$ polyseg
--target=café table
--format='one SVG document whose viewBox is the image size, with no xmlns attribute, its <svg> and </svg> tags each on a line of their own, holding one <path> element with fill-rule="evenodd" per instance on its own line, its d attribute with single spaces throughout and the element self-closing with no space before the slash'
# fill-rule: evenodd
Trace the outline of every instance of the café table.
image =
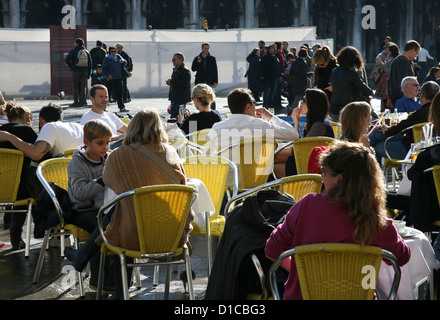
<svg viewBox="0 0 440 320">
<path fill-rule="evenodd" d="M 433 282 L 432 276 L 434 270 L 440 268 L 440 262 L 436 260 L 433 248 L 430 241 L 423 232 L 406 226 L 404 231 L 401 235 L 405 242 L 411 249 L 411 257 L 408 263 L 401 267 L 401 278 L 397 294 L 396 300 L 417 300 L 419 296 L 418 290 L 420 285 L 428 281 L 430 286 L 431 294 Z M 379 273 L 376 291 L 379 299 L 385 299 L 391 287 L 392 280 L 394 276 L 394 272 L 393 267 L 382 262 Z"/>
</svg>

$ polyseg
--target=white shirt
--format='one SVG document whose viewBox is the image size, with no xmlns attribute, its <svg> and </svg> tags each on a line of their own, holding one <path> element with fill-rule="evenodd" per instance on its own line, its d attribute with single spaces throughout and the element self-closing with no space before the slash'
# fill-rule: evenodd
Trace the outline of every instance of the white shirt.
<svg viewBox="0 0 440 320">
<path fill-rule="evenodd" d="M 223 150 L 232 144 L 238 143 L 242 139 L 266 137 L 281 141 L 293 141 L 299 139 L 299 134 L 293 126 L 287 122 L 275 116 L 269 121 L 260 118 L 256 118 L 245 114 L 231 114 L 228 118 L 214 124 L 209 133 L 207 143 L 205 144 L 204 153 L 210 155 L 217 155 L 219 151 Z M 237 166 L 239 172 L 239 167 L 240 157 L 238 148 L 233 148 L 231 152 L 226 151 L 220 155 L 233 161 Z M 263 174 L 271 174 L 273 167 L 273 163 L 268 164 L 264 169 Z M 231 185 L 232 179 L 231 173 L 228 178 L 228 184 Z M 238 181 L 239 186 L 242 184 Z"/>
<path fill-rule="evenodd" d="M 80 121 L 80 124 L 84 126 L 87 121 L 94 119 L 99 119 L 103 121 L 111 128 L 113 136 L 117 136 L 119 135 L 118 130 L 124 127 L 125 123 L 117 116 L 114 113 L 110 112 L 104 112 L 101 114 L 95 112 L 91 110 L 88 111 L 88 112 L 83 115 Z"/>
<path fill-rule="evenodd" d="M 245 114 L 231 114 L 228 118 L 222 121 L 215 123 L 209 133 L 208 137 L 208 141 L 205 146 L 206 153 L 210 154 L 214 154 L 232 144 L 238 143 L 240 139 L 254 138 L 259 135 L 264 136 L 271 137 L 276 140 L 287 141 L 293 141 L 299 139 L 299 134 L 293 126 L 287 122 L 275 116 L 269 121 L 260 118 L 256 118 Z"/>
<path fill-rule="evenodd" d="M 427 59 L 433 60 L 434 59 L 425 48 L 421 48 L 419 53 L 418 56 L 418 61 L 421 62 L 427 62 Z"/>
<path fill-rule="evenodd" d="M 75 149 L 79 146 L 83 144 L 83 126 L 77 123 L 57 121 L 58 122 L 51 122 L 44 125 L 40 131 L 36 142 L 40 141 L 44 141 L 48 143 L 53 148 L 48 152 L 54 157 L 59 155 L 63 153 L 68 150 Z"/>
</svg>

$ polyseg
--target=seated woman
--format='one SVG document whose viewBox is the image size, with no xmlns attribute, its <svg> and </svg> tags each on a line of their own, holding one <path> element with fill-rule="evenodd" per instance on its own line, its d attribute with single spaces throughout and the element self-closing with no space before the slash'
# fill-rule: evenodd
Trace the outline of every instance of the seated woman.
<svg viewBox="0 0 440 320">
<path fill-rule="evenodd" d="M 326 93 L 320 89 L 306 89 L 305 96 L 300 107 L 294 109 L 292 113 L 292 117 L 296 130 L 300 133 L 300 123 L 299 125 L 300 114 L 306 114 L 306 123 L 303 132 L 303 137 L 311 137 L 324 136 L 333 138 L 335 137 L 331 121 L 328 116 L 329 102 Z M 275 160 L 274 170 L 277 178 L 294 175 L 296 175 L 297 171 L 293 151 L 293 147 L 289 148 L 286 148 L 279 153 L 278 154 Z"/>
<path fill-rule="evenodd" d="M 307 195 L 297 202 L 287 214 L 285 222 L 279 225 L 272 233 L 266 244 L 265 254 L 268 258 L 274 260 L 283 252 L 301 245 L 321 243 L 354 243 L 363 246 L 378 246 L 393 253 L 396 257 L 400 266 L 405 264 L 410 260 L 411 250 L 399 235 L 391 219 L 386 218 L 383 177 L 381 170 L 375 158 L 368 149 L 360 144 L 343 141 L 338 141 L 321 155 L 320 162 L 325 189 L 322 194 L 311 193 Z M 301 291 L 294 261 L 292 260 L 289 277 L 285 285 L 284 299 L 302 299 Z M 367 189 L 369 196 L 364 196 Z"/>
<path fill-rule="evenodd" d="M 181 122 L 180 129 L 186 134 L 205 129 L 211 128 L 213 124 L 222 120 L 222 119 L 218 111 L 211 110 L 211 104 L 215 99 L 215 94 L 212 88 L 205 84 L 197 84 L 193 89 L 192 94 L 192 98 L 194 105 L 200 113 L 191 114 L 188 110 L 187 118 L 179 112 L 178 120 L 180 124 Z"/>
<path fill-rule="evenodd" d="M 352 102 L 345 106 L 342 110 L 340 115 L 341 131 L 341 136 L 340 140 L 344 140 L 346 141 L 360 143 L 369 149 L 374 153 L 374 149 L 370 147 L 369 139 L 367 134 L 370 126 L 371 114 L 371 105 L 365 102 Z"/>
<path fill-rule="evenodd" d="M 176 150 L 168 144 L 168 140 L 159 113 L 153 109 L 146 109 L 138 111 L 128 126 L 123 146 L 119 147 L 108 156 L 102 177 L 105 185 L 118 194 L 144 186 L 177 183 L 185 185 L 186 181 L 185 173 Z M 121 201 L 109 218 L 106 214 L 104 223 L 105 235 L 111 244 L 133 250 L 139 250 L 139 243 L 134 208 L 132 200 L 128 198 Z M 95 229 L 86 243 L 77 250 L 66 249 L 65 254 L 77 271 L 82 271 L 91 257 L 99 251 L 102 240 L 98 229 Z M 142 148 L 147 148 L 165 161 L 175 171 L 175 177 L 169 177 L 166 171 L 141 152 Z M 113 298 L 122 300 L 123 294 L 119 259 L 115 259 L 114 264 L 115 290 Z M 179 245 L 184 245 L 188 240 L 188 236 L 192 228 L 191 223 L 195 216 L 191 214 L 188 219 Z M 130 279 L 131 268 L 128 271 Z"/>
<path fill-rule="evenodd" d="M 26 106 L 18 106 L 13 103 L 9 102 L 6 106 L 4 111 L 8 119 L 8 123 L 4 124 L 0 127 L 0 131 L 6 131 L 17 136 L 24 141 L 33 144 L 36 140 L 38 136 L 32 127 L 32 113 Z M 36 175 L 36 166 L 31 166 L 31 159 L 25 156 L 23 162 L 21 178 L 17 196 L 17 200 L 25 199 L 31 197 L 36 199 L 41 189 L 41 185 L 38 181 Z M 26 218 L 26 213 L 13 213 L 11 216 L 5 215 L 6 220 L 7 222 L 9 217 L 11 222 L 10 231 L 10 238 L 13 250 L 18 250 L 24 248 L 25 245 L 21 237 L 22 233 L 22 228 Z M 0 148 L 16 149 L 10 142 L 0 142 Z M 14 209 L 23 209 L 18 207 Z"/>
</svg>

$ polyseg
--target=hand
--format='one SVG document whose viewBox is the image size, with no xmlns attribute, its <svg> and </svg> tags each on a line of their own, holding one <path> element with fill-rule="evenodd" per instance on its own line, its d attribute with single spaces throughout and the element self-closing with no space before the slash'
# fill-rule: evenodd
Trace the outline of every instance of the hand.
<svg viewBox="0 0 440 320">
<path fill-rule="evenodd" d="M 112 80 L 113 78 L 113 76 L 111 75 L 109 75 L 107 76 L 108 80 Z"/>
<path fill-rule="evenodd" d="M 213 88 L 216 88 L 218 85 L 218 83 L 214 83 L 213 86 Z"/>
<path fill-rule="evenodd" d="M 298 119 L 300 118 L 301 112 L 301 107 L 296 107 L 298 108 L 295 108 L 292 112 L 291 116 L 293 120 Z"/>
<path fill-rule="evenodd" d="M 197 60 L 200 64 L 202 61 L 201 57 L 199 56 L 197 59 Z"/>
<path fill-rule="evenodd" d="M 119 60 L 120 65 L 121 64 L 124 64 L 126 61 L 123 59 Z"/>
<path fill-rule="evenodd" d="M 171 79 L 167 79 L 166 82 L 166 84 L 170 86 Z"/>
<path fill-rule="evenodd" d="M 255 110 L 257 116 L 262 118 L 266 120 L 271 120 L 273 116 L 271 113 L 270 114 L 266 108 L 260 108 Z"/>
</svg>

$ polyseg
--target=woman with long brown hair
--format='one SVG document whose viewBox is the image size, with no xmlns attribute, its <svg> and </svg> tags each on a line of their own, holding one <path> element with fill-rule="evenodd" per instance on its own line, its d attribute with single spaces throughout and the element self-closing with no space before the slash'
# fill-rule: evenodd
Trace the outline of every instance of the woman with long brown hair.
<svg viewBox="0 0 440 320">
<path fill-rule="evenodd" d="M 352 143 L 345 141 L 336 141 L 331 148 L 322 153 L 319 163 L 321 168 L 325 190 L 320 194 L 313 193 L 307 195 L 295 204 L 287 214 L 285 221 L 274 230 L 267 242 L 265 252 L 268 258 L 274 260 L 285 251 L 303 245 L 321 243 L 354 243 L 364 246 L 375 246 L 380 247 L 393 253 L 401 266 L 408 262 L 411 254 L 411 250 L 399 235 L 391 219 L 386 217 L 385 204 L 385 196 L 382 172 L 375 158 L 367 148 L 358 143 Z M 285 285 L 284 299 L 302 299 L 298 277 L 294 260 L 290 264 L 290 270 L 289 277 Z"/>
</svg>

